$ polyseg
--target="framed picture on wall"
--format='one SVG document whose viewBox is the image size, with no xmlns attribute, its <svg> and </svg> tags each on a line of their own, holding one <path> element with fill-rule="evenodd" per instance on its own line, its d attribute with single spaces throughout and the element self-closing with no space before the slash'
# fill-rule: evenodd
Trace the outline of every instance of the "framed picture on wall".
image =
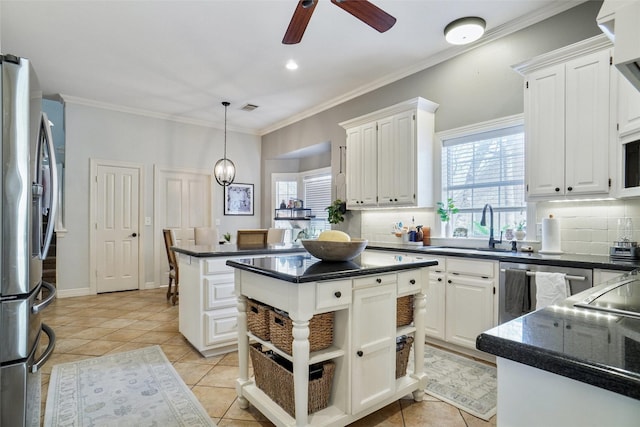
<svg viewBox="0 0 640 427">
<path fill-rule="evenodd" d="M 252 184 L 233 183 L 228 186 L 224 187 L 224 215 L 243 215 L 250 216 L 254 215 L 254 185 Z"/>
</svg>

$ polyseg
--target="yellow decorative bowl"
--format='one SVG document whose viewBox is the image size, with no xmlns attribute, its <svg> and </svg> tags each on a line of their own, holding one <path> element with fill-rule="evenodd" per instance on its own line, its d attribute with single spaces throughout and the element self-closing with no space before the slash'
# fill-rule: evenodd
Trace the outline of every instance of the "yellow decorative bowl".
<svg viewBox="0 0 640 427">
<path fill-rule="evenodd" d="M 354 238 L 349 242 L 324 241 L 314 240 L 302 240 L 302 244 L 304 247 L 311 255 L 324 261 L 348 261 L 359 255 L 366 247 L 368 240 Z"/>
</svg>

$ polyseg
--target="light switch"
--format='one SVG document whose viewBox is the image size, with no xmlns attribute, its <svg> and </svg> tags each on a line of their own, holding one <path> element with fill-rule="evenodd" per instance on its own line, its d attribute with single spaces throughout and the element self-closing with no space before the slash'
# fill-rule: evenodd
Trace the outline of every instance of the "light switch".
<svg viewBox="0 0 640 427">
<path fill-rule="evenodd" d="M 145 217 L 145 226 L 151 226 L 152 224 L 152 218 L 150 217 Z"/>
<path fill-rule="evenodd" d="M 215 221 L 215 225 L 218 226 L 219 226 L 221 222 L 219 218 L 216 218 Z"/>
</svg>

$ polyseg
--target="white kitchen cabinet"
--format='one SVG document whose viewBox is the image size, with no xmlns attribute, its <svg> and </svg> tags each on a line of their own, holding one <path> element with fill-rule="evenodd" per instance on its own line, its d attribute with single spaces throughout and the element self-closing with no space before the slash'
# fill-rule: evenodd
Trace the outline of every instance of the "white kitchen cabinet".
<svg viewBox="0 0 640 427">
<path fill-rule="evenodd" d="M 426 305 L 425 332 L 428 336 L 445 341 L 445 323 L 446 301 L 446 259 L 438 257 L 438 266 L 429 267 L 429 285 L 426 292 Z"/>
<path fill-rule="evenodd" d="M 339 124 L 346 129 L 347 139 L 347 208 L 358 209 L 377 207 L 433 207 L 433 185 L 432 181 L 434 117 L 434 113 L 439 105 L 422 98 L 416 98 Z"/>
<path fill-rule="evenodd" d="M 299 426 L 333 426 L 346 425 L 412 392 L 416 401 L 423 398 L 426 378 L 421 361 L 425 354 L 422 346 L 413 346 L 415 370 L 395 379 L 396 353 L 396 336 L 412 334 L 417 344 L 424 341 L 424 292 L 429 273 L 426 267 L 395 272 L 365 275 L 346 279 L 293 283 L 244 270 L 236 270 L 235 281 L 239 304 L 239 325 L 238 330 L 240 374 L 236 384 L 239 406 L 246 409 L 251 402 L 276 425 Z M 293 362 L 296 417 L 291 417 L 260 389 L 249 376 L 248 350 L 250 340 L 256 341 Z M 279 350 L 268 341 L 261 340 L 248 332 L 246 321 L 246 298 L 251 298 L 289 313 L 292 322 L 293 354 L 289 355 Z M 330 360 L 336 364 L 328 407 L 307 415 L 308 383 L 308 365 Z M 309 352 L 308 330 L 308 321 L 314 314 L 334 311 L 333 346 L 316 352 Z M 414 295 L 414 324 L 396 328 L 396 299 L 399 294 Z"/>
<path fill-rule="evenodd" d="M 180 277 L 179 330 L 186 339 L 202 354 L 206 357 L 233 351 L 237 348 L 237 319 L 236 298 L 234 294 L 234 280 L 233 269 L 224 264 L 231 257 L 203 258 L 197 258 L 182 254 L 178 254 Z"/>
<path fill-rule="evenodd" d="M 438 258 L 439 266 L 430 267 L 429 286 L 426 293 L 427 299 L 427 314 L 425 320 L 425 331 L 427 336 L 466 348 L 475 349 L 476 337 L 481 333 L 497 325 L 496 300 L 495 290 L 497 286 L 496 281 L 498 277 L 498 263 L 494 261 L 483 261 L 457 257 Z"/>
<path fill-rule="evenodd" d="M 395 366 L 396 350 L 395 334 L 396 282 L 384 285 L 374 286 L 355 290 L 353 298 L 353 346 L 354 352 L 352 378 L 353 387 L 352 394 L 352 403 L 353 411 L 357 413 L 390 396 L 395 390 L 395 370 L 380 368 Z"/>
<path fill-rule="evenodd" d="M 617 115 L 618 121 L 618 134 L 622 137 L 631 133 L 640 132 L 640 92 L 623 76 L 618 71 L 613 72 L 617 76 L 618 84 L 618 89 L 617 93 L 618 107 Z"/>
<path fill-rule="evenodd" d="M 346 174 L 347 194 L 347 205 L 350 209 L 376 206 L 377 202 L 377 136 L 376 123 L 373 122 L 354 127 L 347 130 L 347 170 L 350 172 Z"/>
<path fill-rule="evenodd" d="M 607 38 L 596 37 L 540 56 L 514 67 L 519 72 L 525 76 L 525 117 L 527 197 L 531 200 L 542 200 L 600 195 L 608 195 L 610 188 L 609 154 L 615 129 L 610 113 L 615 97 L 611 90 L 612 83 L 610 59 L 611 55 L 610 44 Z"/>
</svg>

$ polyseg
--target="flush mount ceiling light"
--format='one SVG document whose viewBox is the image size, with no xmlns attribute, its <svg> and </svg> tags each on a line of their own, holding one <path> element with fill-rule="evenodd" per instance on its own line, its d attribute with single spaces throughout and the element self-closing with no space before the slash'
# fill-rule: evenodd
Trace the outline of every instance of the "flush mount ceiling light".
<svg viewBox="0 0 640 427">
<path fill-rule="evenodd" d="M 218 184 L 222 186 L 228 186 L 233 183 L 235 177 L 236 171 L 234 163 L 226 157 L 227 128 L 227 107 L 231 104 L 225 100 L 222 104 L 225 108 L 224 129 L 224 154 L 223 158 L 217 161 L 214 167 L 214 175 Z"/>
<path fill-rule="evenodd" d="M 484 34 L 486 23 L 484 19 L 477 17 L 466 17 L 455 20 L 447 25 L 444 30 L 445 38 L 450 44 L 459 45 L 467 44 L 477 40 Z"/>
</svg>

